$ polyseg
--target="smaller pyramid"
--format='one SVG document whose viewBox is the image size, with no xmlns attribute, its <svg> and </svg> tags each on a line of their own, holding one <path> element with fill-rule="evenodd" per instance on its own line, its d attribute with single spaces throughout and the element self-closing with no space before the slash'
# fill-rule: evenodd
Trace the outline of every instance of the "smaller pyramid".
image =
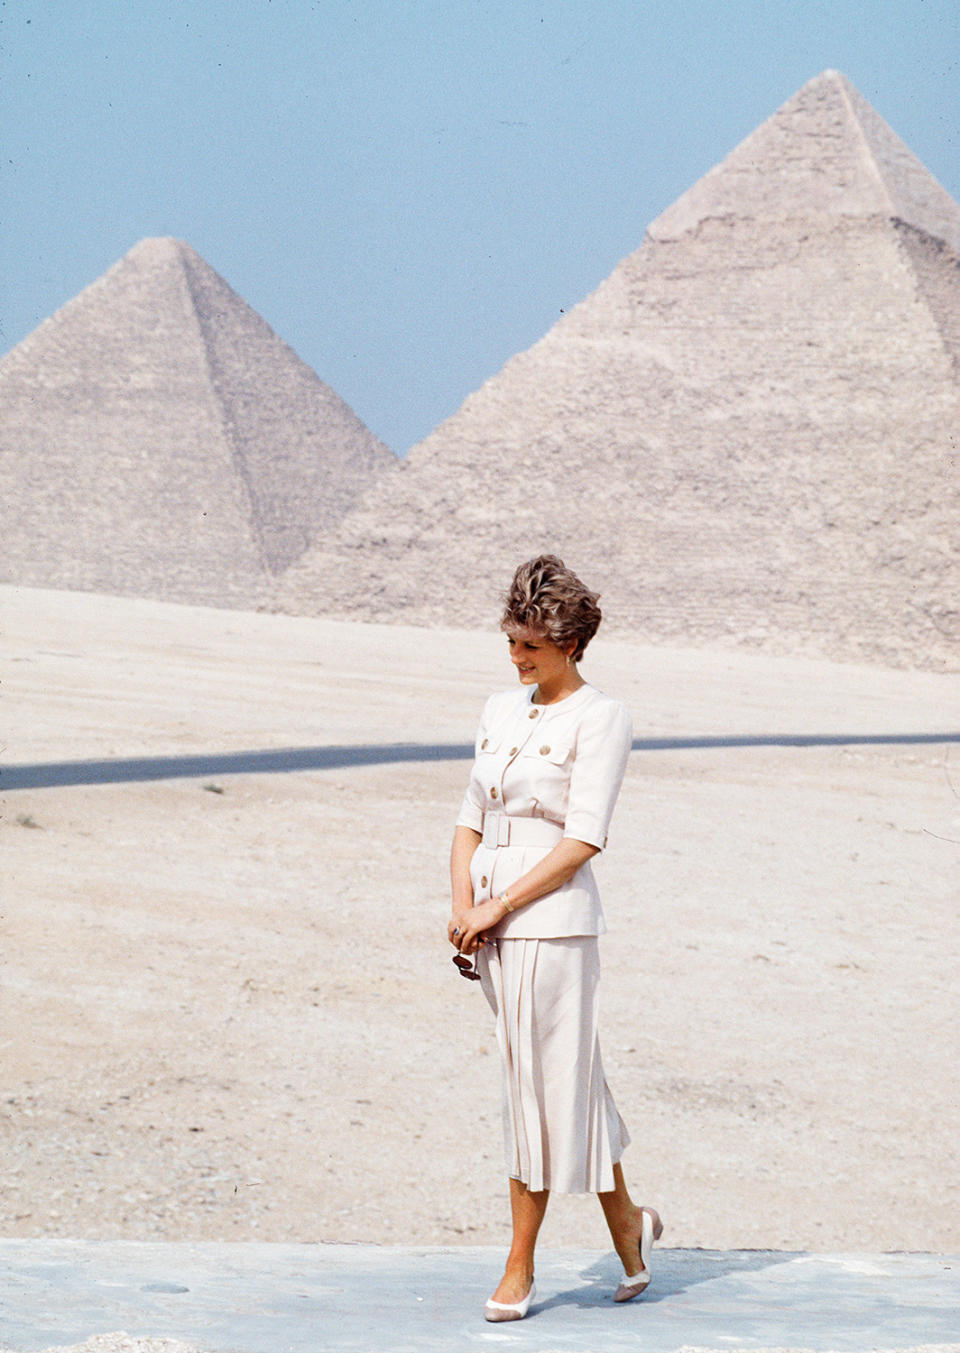
<svg viewBox="0 0 960 1353">
<path fill-rule="evenodd" d="M 272 580 L 337 523 L 375 476 L 394 463 L 394 456 L 196 252 L 180 240 L 147 238 L 0 361 L 0 579 L 24 585 L 60 587 L 213 605 L 254 607 L 268 600 Z"/>
</svg>

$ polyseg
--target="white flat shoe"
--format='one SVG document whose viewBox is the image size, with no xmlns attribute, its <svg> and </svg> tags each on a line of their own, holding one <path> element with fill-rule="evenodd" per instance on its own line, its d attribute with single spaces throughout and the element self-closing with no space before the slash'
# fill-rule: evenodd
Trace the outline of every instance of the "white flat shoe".
<svg viewBox="0 0 960 1353">
<path fill-rule="evenodd" d="M 650 1283 L 651 1277 L 649 1262 L 654 1240 L 660 1238 L 663 1228 L 659 1215 L 654 1209 L 642 1208 L 641 1213 L 641 1232 L 639 1240 L 639 1259 L 644 1268 L 635 1275 L 625 1275 L 614 1296 L 615 1302 L 626 1302 L 640 1295 Z"/>
<path fill-rule="evenodd" d="M 491 1299 L 487 1300 L 484 1311 L 485 1319 L 492 1322 L 499 1322 L 523 1319 L 527 1315 L 530 1305 L 536 1294 L 535 1284 L 531 1283 L 530 1289 L 524 1298 L 518 1303 L 501 1303 Z"/>
</svg>

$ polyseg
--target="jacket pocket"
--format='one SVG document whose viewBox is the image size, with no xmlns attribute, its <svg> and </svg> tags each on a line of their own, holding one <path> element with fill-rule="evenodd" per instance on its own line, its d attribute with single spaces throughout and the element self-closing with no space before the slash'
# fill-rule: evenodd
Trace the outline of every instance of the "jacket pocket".
<svg viewBox="0 0 960 1353">
<path fill-rule="evenodd" d="M 523 756 L 527 758 L 558 767 L 562 767 L 567 763 L 572 749 L 571 744 L 551 741 L 536 741 L 533 738 L 523 750 Z"/>
</svg>

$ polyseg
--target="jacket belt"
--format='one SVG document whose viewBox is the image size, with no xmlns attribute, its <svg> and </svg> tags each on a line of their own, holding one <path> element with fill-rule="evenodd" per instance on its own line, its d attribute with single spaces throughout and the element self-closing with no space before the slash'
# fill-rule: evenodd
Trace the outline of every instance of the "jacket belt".
<svg viewBox="0 0 960 1353">
<path fill-rule="evenodd" d="M 508 846 L 533 846 L 552 847 L 562 839 L 564 830 L 562 825 L 548 819 L 509 815 L 495 812 L 485 812 L 483 819 L 483 845 L 491 849 Z"/>
</svg>

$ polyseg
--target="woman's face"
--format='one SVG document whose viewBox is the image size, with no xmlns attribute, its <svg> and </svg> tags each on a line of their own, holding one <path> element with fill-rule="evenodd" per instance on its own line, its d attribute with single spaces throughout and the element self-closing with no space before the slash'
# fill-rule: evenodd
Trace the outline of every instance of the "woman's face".
<svg viewBox="0 0 960 1353">
<path fill-rule="evenodd" d="M 505 631 L 508 641 L 510 656 L 521 682 L 526 685 L 550 686 L 562 678 L 568 669 L 567 653 L 551 641 L 540 631 L 525 626 L 509 626 Z"/>
</svg>

